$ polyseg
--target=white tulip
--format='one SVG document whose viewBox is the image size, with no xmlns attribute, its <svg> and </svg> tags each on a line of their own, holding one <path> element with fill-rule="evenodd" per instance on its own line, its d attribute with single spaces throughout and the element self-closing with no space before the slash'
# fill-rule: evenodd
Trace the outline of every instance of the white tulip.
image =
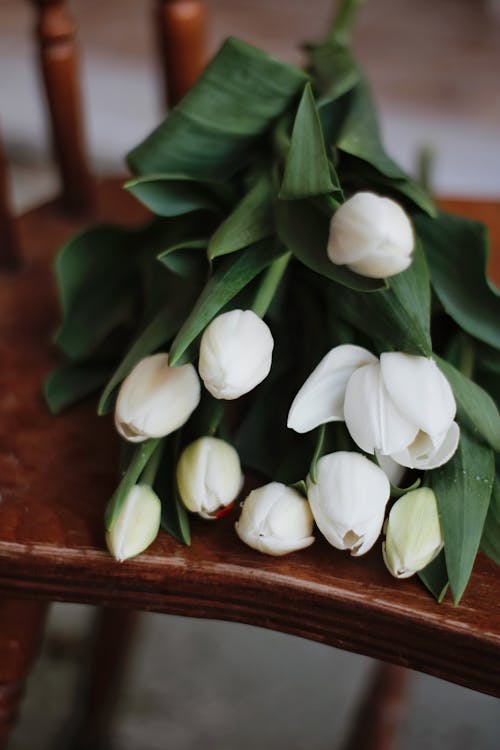
<svg viewBox="0 0 500 750">
<path fill-rule="evenodd" d="M 320 530 L 333 547 L 343 550 L 348 549 L 354 557 L 362 555 L 371 548 L 380 534 L 384 518 L 385 508 L 390 496 L 390 484 L 383 470 L 360 453 L 341 451 L 323 456 L 316 464 L 316 483 L 309 476 L 307 480 L 308 498 L 315 521 Z"/>
<path fill-rule="evenodd" d="M 180 496 L 187 509 L 209 519 L 216 517 L 219 510 L 231 504 L 240 492 L 243 484 L 243 476 L 237 451 L 225 441 L 214 437 L 202 437 L 188 445 L 183 451 L 177 465 L 176 477 Z"/>
<path fill-rule="evenodd" d="M 251 310 L 233 310 L 216 317 L 206 328 L 201 339 L 199 361 L 199 373 L 207 389 L 215 398 L 230 400 L 235 399 L 250 391 L 268 376 L 271 367 L 274 342 L 269 327 Z"/>
<path fill-rule="evenodd" d="M 391 199 L 379 196 L 369 192 L 358 192 L 338 208 L 334 214 L 331 221 L 327 252 L 330 259 L 335 264 L 346 265 L 352 270 L 361 275 L 374 278 L 388 277 L 404 271 L 410 264 L 415 242 L 412 226 L 409 219 L 401 207 Z"/>
<path fill-rule="evenodd" d="M 358 346 L 348 344 L 335 347 L 325 356 L 313 371 L 297 394 L 291 406 L 288 416 L 288 427 L 300 433 L 308 432 L 319 425 L 327 422 L 344 420 L 344 396 L 347 383 L 354 371 L 361 366 L 379 360 L 367 350 Z"/>
<path fill-rule="evenodd" d="M 240 519 L 235 525 L 236 532 L 242 541 L 258 551 L 275 556 L 279 556 L 308 547 L 315 541 L 312 535 L 314 521 L 308 502 L 295 490 L 281 483 L 272 482 L 251 492 L 244 502 Z"/>
<path fill-rule="evenodd" d="M 109 552 L 119 561 L 123 561 L 139 554 L 147 548 L 155 539 L 160 528 L 161 512 L 161 501 L 149 485 L 138 484 L 131 488 L 113 525 L 106 535 L 106 542 Z"/>
<path fill-rule="evenodd" d="M 450 385 L 433 360 L 423 357 L 394 352 L 381 354 L 380 363 L 373 363 L 360 367 L 352 374 L 345 389 L 344 412 L 347 427 L 354 441 L 366 452 L 387 455 L 402 466 L 419 469 L 434 469 L 448 461 L 458 446 L 459 428 L 454 420 L 456 405 Z"/>
<path fill-rule="evenodd" d="M 441 532 L 435 495 L 431 489 L 422 488 L 407 493 L 396 502 L 390 511 L 385 530 L 386 538 L 382 545 L 383 557 L 386 565 L 391 574 L 398 578 L 407 578 L 426 567 L 439 553 L 443 546 L 443 540 Z"/>
<path fill-rule="evenodd" d="M 115 409 L 115 426 L 120 435 L 130 442 L 138 443 L 147 439 L 163 437 L 173 432 L 183 425 L 198 405 L 200 398 L 200 384 L 194 367 L 190 364 L 179 367 L 169 367 L 167 353 L 159 353 L 143 359 L 136 365 L 120 387 Z"/>
</svg>

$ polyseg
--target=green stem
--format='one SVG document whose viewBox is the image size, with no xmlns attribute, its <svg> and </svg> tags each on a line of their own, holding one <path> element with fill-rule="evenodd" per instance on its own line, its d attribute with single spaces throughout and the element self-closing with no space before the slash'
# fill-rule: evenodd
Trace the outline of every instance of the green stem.
<svg viewBox="0 0 500 750">
<path fill-rule="evenodd" d="M 341 0 L 338 6 L 334 19 L 327 37 L 327 41 L 337 42 L 346 45 L 350 42 L 352 31 L 358 11 L 365 0 Z"/>
<path fill-rule="evenodd" d="M 325 423 L 319 427 L 316 445 L 315 449 L 311 463 L 309 473 L 312 481 L 316 483 L 316 471 L 317 463 L 322 454 L 324 445 L 326 428 Z"/>
<path fill-rule="evenodd" d="M 276 259 L 269 267 L 264 274 L 254 299 L 251 309 L 260 317 L 264 317 L 278 289 L 291 257 L 291 252 L 285 252 L 282 256 Z"/>
<path fill-rule="evenodd" d="M 105 526 L 108 533 L 114 524 L 119 514 L 129 492 L 136 483 L 157 447 L 161 439 L 149 439 L 143 443 L 138 447 L 130 464 L 115 492 L 111 498 L 105 510 Z"/>
<path fill-rule="evenodd" d="M 148 485 L 151 487 L 154 485 L 161 461 L 163 452 L 164 443 L 163 441 L 158 444 L 140 477 L 140 483 Z"/>
</svg>

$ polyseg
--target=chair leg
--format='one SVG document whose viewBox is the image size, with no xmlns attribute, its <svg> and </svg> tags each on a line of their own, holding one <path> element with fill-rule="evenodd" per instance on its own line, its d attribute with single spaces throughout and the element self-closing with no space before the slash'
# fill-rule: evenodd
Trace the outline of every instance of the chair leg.
<svg viewBox="0 0 500 750">
<path fill-rule="evenodd" d="M 0 749 L 6 746 L 8 736 L 16 721 L 20 703 L 24 690 L 25 681 L 28 675 L 40 643 L 47 609 L 47 604 L 43 602 L 5 598 L 0 600 Z"/>
<path fill-rule="evenodd" d="M 73 750 L 98 750 L 111 747 L 111 727 L 122 680 L 127 661 L 128 647 L 132 639 L 138 613 L 130 610 L 102 608 L 96 611 L 95 635 L 92 641 L 83 690 L 84 694 L 79 702 L 83 707 L 80 717 L 74 723 L 72 743 L 65 745 Z"/>
<path fill-rule="evenodd" d="M 395 745 L 396 737 L 406 711 L 407 688 L 411 671 L 400 667 L 380 662 L 375 667 L 371 682 L 363 698 L 353 723 L 353 728 L 341 750 L 391 750 Z"/>
</svg>

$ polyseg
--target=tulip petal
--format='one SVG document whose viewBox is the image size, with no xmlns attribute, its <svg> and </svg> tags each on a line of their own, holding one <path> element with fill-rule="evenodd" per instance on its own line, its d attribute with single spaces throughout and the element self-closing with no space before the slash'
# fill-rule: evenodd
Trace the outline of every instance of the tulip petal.
<svg viewBox="0 0 500 750">
<path fill-rule="evenodd" d="M 381 454 L 380 451 L 376 450 L 375 454 L 378 464 L 384 472 L 392 485 L 399 487 L 407 468 L 398 463 L 390 456 Z"/>
<path fill-rule="evenodd" d="M 390 493 L 389 481 L 382 470 L 367 458 L 358 453 L 341 451 L 322 457 L 318 462 L 316 472 L 316 483 L 309 476 L 307 482 L 308 498 L 314 518 L 320 530 L 332 546 L 342 550 L 349 549 L 352 556 L 359 556 L 368 551 L 379 536 L 383 522 L 385 509 Z"/>
<path fill-rule="evenodd" d="M 334 421 L 342 421 L 344 417 L 344 399 L 347 382 L 356 369 L 366 364 L 377 361 L 376 357 L 366 349 L 353 345 L 347 344 L 335 347 L 323 358 L 307 379 L 295 397 L 290 409 L 287 423 L 288 427 L 300 433 L 305 433 L 322 424 Z"/>
<path fill-rule="evenodd" d="M 382 380 L 380 363 L 364 365 L 355 371 L 348 381 L 345 395 L 344 410 L 346 425 L 356 444 L 365 451 L 372 454 L 378 449 L 383 454 L 392 454 L 405 448 L 414 440 L 418 432 L 418 427 L 396 408 L 387 391 Z"/>
<path fill-rule="evenodd" d="M 409 355 L 398 352 L 382 353 L 380 358 L 382 378 L 391 399 L 399 410 L 421 430 L 430 435 L 438 435 L 448 430 L 456 412 L 456 405 L 452 390 L 446 378 L 437 366 L 434 360 L 423 357 Z"/>
<path fill-rule="evenodd" d="M 433 440 L 430 436 L 423 432 L 419 432 L 415 440 L 405 449 L 401 451 L 392 453 L 391 458 L 404 467 L 426 470 L 435 469 L 447 462 L 453 455 L 457 449 L 460 435 L 460 430 L 457 422 L 453 422 L 440 441 Z"/>
</svg>

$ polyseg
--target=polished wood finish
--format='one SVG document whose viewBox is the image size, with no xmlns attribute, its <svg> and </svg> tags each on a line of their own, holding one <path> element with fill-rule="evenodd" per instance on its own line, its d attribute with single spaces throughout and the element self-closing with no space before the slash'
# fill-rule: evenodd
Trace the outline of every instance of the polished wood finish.
<svg viewBox="0 0 500 750">
<path fill-rule="evenodd" d="M 196 81 L 206 63 L 206 8 L 203 0 L 155 0 L 156 5 L 155 14 L 155 22 L 157 30 L 162 68 L 165 75 L 165 98 L 168 108 L 172 107 L 183 97 Z"/>
<path fill-rule="evenodd" d="M 189 549 L 162 532 L 147 553 L 120 565 L 106 553 L 103 535 L 103 509 L 117 481 L 116 441 L 110 419 L 95 416 L 95 403 L 88 402 L 55 419 L 47 412 L 41 397 L 41 380 L 58 359 L 49 342 L 58 316 L 50 261 L 58 245 L 78 224 L 60 217 L 53 203 L 24 215 L 19 227 L 28 262 L 15 277 L 0 279 L 0 296 L 3 313 L 0 319 L 1 401 L 0 436 L 0 489 L 3 501 L 0 516 L 0 591 L 10 596 L 81 602 L 243 622 L 298 635 L 432 674 L 487 693 L 500 695 L 500 578 L 496 565 L 479 554 L 470 585 L 458 608 L 448 599 L 438 606 L 416 579 L 395 582 L 383 565 L 379 545 L 363 558 L 351 558 L 329 546 L 320 536 L 310 549 L 276 560 L 246 548 L 233 533 L 235 513 L 213 524 L 193 519 L 193 544 Z M 117 184 L 107 182 L 99 190 L 105 216 L 139 220 L 142 211 Z"/>
<path fill-rule="evenodd" d="M 38 648 L 43 629 L 47 606 L 42 602 L 2 597 L 0 602 L 0 749 L 5 747 L 8 735 L 15 723 L 17 716 L 19 704 L 24 690 L 25 681 Z"/>
<path fill-rule="evenodd" d="M 40 48 L 40 60 L 46 95 L 50 116 L 54 148 L 62 183 L 62 201 L 65 208 L 70 211 L 82 215 L 90 212 L 94 203 L 94 194 L 92 181 L 87 162 L 85 142 L 81 112 L 77 56 L 75 41 L 75 25 L 68 10 L 66 0 L 32 0 L 38 9 L 38 17 L 36 33 Z"/>
<path fill-rule="evenodd" d="M 409 670 L 389 664 L 380 662 L 375 665 L 372 676 L 355 717 L 351 724 L 352 730 L 347 740 L 342 746 L 342 750 L 391 750 L 398 746 L 398 734 L 405 716 L 407 707 L 407 691 L 410 674 Z"/>
<path fill-rule="evenodd" d="M 20 247 L 15 224 L 12 214 L 10 205 L 8 184 L 7 165 L 1 141 L 0 142 L 0 271 L 12 270 L 18 267 L 21 261 Z"/>
</svg>

